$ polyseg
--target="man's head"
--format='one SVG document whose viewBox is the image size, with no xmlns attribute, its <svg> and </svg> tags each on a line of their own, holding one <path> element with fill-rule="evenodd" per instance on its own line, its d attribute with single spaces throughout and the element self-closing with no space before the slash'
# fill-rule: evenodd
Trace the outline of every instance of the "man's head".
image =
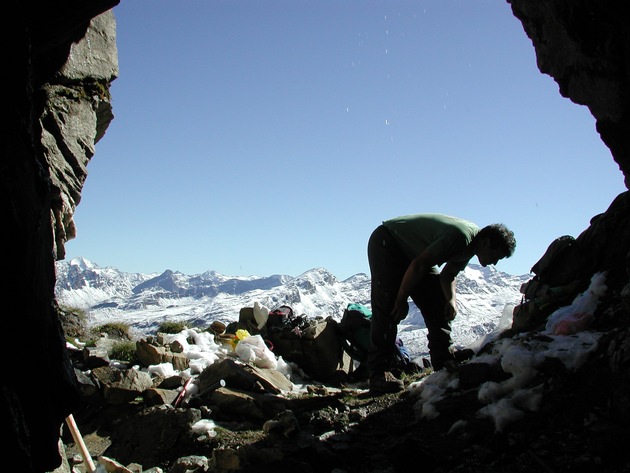
<svg viewBox="0 0 630 473">
<path fill-rule="evenodd" d="M 475 238 L 476 243 L 475 248 L 475 252 L 481 265 L 485 267 L 490 264 L 495 265 L 501 259 L 509 257 L 514 253 L 516 243 L 513 232 L 508 229 L 504 224 L 491 224 L 481 229 Z"/>
</svg>

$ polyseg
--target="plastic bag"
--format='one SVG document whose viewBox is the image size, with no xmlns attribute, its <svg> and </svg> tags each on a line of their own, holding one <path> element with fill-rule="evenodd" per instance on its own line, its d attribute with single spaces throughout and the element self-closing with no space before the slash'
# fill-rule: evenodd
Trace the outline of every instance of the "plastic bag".
<svg viewBox="0 0 630 473">
<path fill-rule="evenodd" d="M 605 284 L 606 273 L 600 273 L 595 274 L 592 278 L 588 289 L 576 297 L 571 305 L 562 307 L 558 309 L 549 316 L 546 326 L 546 331 L 555 335 L 570 335 L 586 329 L 591 322 L 600 299 L 604 294 L 607 288 Z"/>
<path fill-rule="evenodd" d="M 263 329 L 267 322 L 269 314 L 269 310 L 266 306 L 262 306 L 256 301 L 253 308 L 254 317 L 257 324 L 257 328 L 259 331 Z"/>
<path fill-rule="evenodd" d="M 241 360 L 247 363 L 251 363 L 258 367 L 263 368 L 276 369 L 277 365 L 277 360 L 275 356 L 267 346 L 263 339 L 260 335 L 252 335 L 239 341 L 235 348 L 235 352 Z"/>
</svg>

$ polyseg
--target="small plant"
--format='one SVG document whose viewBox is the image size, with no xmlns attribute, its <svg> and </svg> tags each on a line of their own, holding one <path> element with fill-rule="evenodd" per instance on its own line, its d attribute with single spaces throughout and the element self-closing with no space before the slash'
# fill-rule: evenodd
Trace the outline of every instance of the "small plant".
<svg viewBox="0 0 630 473">
<path fill-rule="evenodd" d="M 122 341 L 114 344 L 111 349 L 110 358 L 121 361 L 125 361 L 129 362 L 134 361 L 136 354 L 136 346 L 135 342 L 129 341 Z"/>
<path fill-rule="evenodd" d="M 161 333 L 174 334 L 180 333 L 187 328 L 186 324 L 182 322 L 173 322 L 165 321 L 167 322 L 162 322 L 159 326 L 157 331 Z"/>
<path fill-rule="evenodd" d="M 109 323 L 99 326 L 93 328 L 92 331 L 94 333 L 105 333 L 110 336 L 121 339 L 131 339 L 129 331 L 129 325 L 121 322 L 115 322 L 113 323 Z"/>
</svg>

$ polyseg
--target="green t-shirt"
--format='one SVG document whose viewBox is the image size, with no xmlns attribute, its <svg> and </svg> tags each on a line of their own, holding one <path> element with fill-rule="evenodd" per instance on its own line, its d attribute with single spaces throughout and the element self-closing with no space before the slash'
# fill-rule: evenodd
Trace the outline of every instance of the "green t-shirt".
<svg viewBox="0 0 630 473">
<path fill-rule="evenodd" d="M 384 221 L 383 225 L 389 230 L 398 242 L 404 253 L 412 260 L 427 249 L 431 251 L 440 265 L 448 262 L 461 272 L 474 255 L 473 249 L 468 246 L 479 231 L 479 227 L 473 223 L 462 219 L 440 214 L 415 214 L 395 218 Z M 437 267 L 433 267 L 431 272 L 437 272 Z"/>
</svg>

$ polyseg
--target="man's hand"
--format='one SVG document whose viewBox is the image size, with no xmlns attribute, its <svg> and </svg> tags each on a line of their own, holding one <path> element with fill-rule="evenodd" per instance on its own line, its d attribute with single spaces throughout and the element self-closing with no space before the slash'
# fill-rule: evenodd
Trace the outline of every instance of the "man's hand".
<svg viewBox="0 0 630 473">
<path fill-rule="evenodd" d="M 407 317 L 409 309 L 407 298 L 403 299 L 397 299 L 395 303 L 394 308 L 391 314 L 393 321 L 397 324 Z"/>
<path fill-rule="evenodd" d="M 456 315 L 456 311 L 455 302 L 453 301 L 447 301 L 444 307 L 444 315 L 447 321 L 453 321 Z"/>
</svg>

